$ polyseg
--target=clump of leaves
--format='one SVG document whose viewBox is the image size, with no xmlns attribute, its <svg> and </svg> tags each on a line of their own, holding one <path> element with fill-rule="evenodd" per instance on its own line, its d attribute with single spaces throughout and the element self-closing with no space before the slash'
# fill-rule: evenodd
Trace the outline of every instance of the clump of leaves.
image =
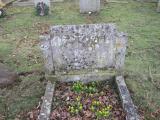
<svg viewBox="0 0 160 120">
<path fill-rule="evenodd" d="M 92 101 L 92 103 L 90 107 L 90 110 L 95 113 L 95 114 L 97 118 L 105 118 L 110 116 L 112 107 L 111 105 L 107 106 L 103 106 L 103 104 L 99 101 Z"/>
<path fill-rule="evenodd" d="M 97 92 L 97 89 L 96 84 L 97 83 L 93 82 L 87 86 L 85 86 L 85 90 L 84 88 L 85 92 L 89 93 L 93 93 Z"/>
<path fill-rule="evenodd" d="M 81 82 L 77 82 L 73 84 L 72 89 L 74 91 L 78 93 L 83 91 L 84 89 L 84 84 Z"/>
<path fill-rule="evenodd" d="M 83 92 L 89 93 L 93 93 L 97 92 L 96 84 L 97 83 L 93 82 L 87 85 L 85 85 L 81 82 L 77 82 L 73 84 L 72 89 L 74 91 L 78 93 Z"/>
<path fill-rule="evenodd" d="M 106 107 L 99 110 L 95 112 L 95 114 L 97 117 L 98 118 L 105 118 L 110 116 L 111 112 L 111 106 L 109 105 L 110 106 L 106 106 Z"/>
<path fill-rule="evenodd" d="M 76 99 L 75 103 L 74 104 L 69 106 L 69 110 L 71 114 L 77 114 L 82 111 L 83 107 L 83 105 L 80 101 L 81 99 L 79 95 Z"/>
</svg>

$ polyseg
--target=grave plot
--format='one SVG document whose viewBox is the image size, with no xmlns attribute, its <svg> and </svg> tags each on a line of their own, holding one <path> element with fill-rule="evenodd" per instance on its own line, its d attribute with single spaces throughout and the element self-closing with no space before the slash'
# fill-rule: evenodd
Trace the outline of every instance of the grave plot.
<svg viewBox="0 0 160 120">
<path fill-rule="evenodd" d="M 114 91 L 116 91 L 113 87 L 104 81 L 102 82 L 92 82 L 85 84 L 81 82 L 69 83 L 57 83 L 56 86 L 54 95 L 53 104 L 52 110 L 50 118 L 52 120 L 56 120 L 60 119 L 60 120 L 64 119 L 69 120 L 76 120 L 74 119 L 81 120 L 95 120 L 97 119 L 102 120 L 107 119 L 124 120 L 125 118 L 125 113 L 120 103 L 120 100 L 118 94 Z"/>
<path fill-rule="evenodd" d="M 125 55 L 127 43 L 127 38 L 126 33 L 118 32 L 114 24 L 90 24 L 88 25 L 60 25 L 51 27 L 50 33 L 46 36 L 42 36 L 41 48 L 43 52 L 43 54 L 46 72 L 46 79 L 54 83 L 53 85 L 49 82 L 46 88 L 46 91 L 41 108 L 41 111 L 39 116 L 40 120 L 49 119 L 49 118 L 56 119 L 61 119 L 64 117 L 69 117 L 70 119 L 73 117 L 81 117 L 85 119 L 86 115 L 88 115 L 90 119 L 95 119 L 100 117 L 100 119 L 110 119 L 114 118 L 130 120 L 139 120 L 139 116 L 133 103 L 123 77 L 122 74 L 124 65 Z M 114 84 L 116 84 L 116 87 L 119 92 L 117 95 L 113 88 Z M 108 85 L 105 83 L 110 83 L 111 81 L 110 87 L 106 88 Z M 71 84 L 70 82 L 76 82 L 75 84 Z M 53 104 L 53 108 L 52 105 L 52 99 L 54 99 Z M 117 113 L 121 113 L 121 115 L 116 115 Z M 121 101 L 118 101 L 120 97 Z M 55 86 L 57 86 L 55 90 Z M 114 99 L 112 102 L 112 98 Z M 85 102 L 88 101 L 89 103 Z M 122 106 L 121 108 L 120 103 Z M 94 110 L 97 109 L 98 111 Z"/>
</svg>

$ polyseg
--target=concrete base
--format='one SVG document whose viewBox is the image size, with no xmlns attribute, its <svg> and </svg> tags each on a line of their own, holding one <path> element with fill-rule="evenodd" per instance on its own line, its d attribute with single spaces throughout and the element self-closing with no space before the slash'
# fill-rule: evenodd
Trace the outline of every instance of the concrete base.
<svg viewBox="0 0 160 120">
<path fill-rule="evenodd" d="M 80 81 L 84 83 L 86 83 L 94 81 L 99 81 L 110 80 L 114 78 L 112 77 L 116 75 L 116 71 L 106 70 L 95 70 L 91 71 L 85 70 L 87 71 L 83 70 L 80 70 L 82 71 L 72 71 L 68 73 L 66 73 L 62 74 L 64 73 L 59 74 L 61 73 L 56 73 L 56 75 L 52 75 L 46 74 L 46 79 L 54 82 L 56 81 L 67 82 L 73 82 Z"/>
</svg>

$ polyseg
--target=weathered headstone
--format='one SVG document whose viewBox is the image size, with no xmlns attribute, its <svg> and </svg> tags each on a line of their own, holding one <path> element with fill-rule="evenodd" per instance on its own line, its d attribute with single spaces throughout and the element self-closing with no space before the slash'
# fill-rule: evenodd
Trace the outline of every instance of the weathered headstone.
<svg viewBox="0 0 160 120">
<path fill-rule="evenodd" d="M 13 84 L 15 82 L 16 82 L 17 79 L 18 81 L 18 75 L 14 72 L 9 69 L 7 68 L 9 67 L 7 67 L 1 63 L 0 64 L 0 89 L 2 87 L 6 87 Z"/>
<path fill-rule="evenodd" d="M 37 15 L 44 16 L 49 14 L 50 4 L 50 0 L 34 0 L 35 5 L 36 9 L 36 11 Z"/>
<path fill-rule="evenodd" d="M 100 10 L 100 0 L 80 0 L 80 13 L 84 13 L 93 12 L 99 12 Z"/>
<path fill-rule="evenodd" d="M 102 78 L 97 76 L 99 75 L 103 76 L 104 79 L 107 78 L 107 72 L 102 72 L 101 70 L 100 75 L 98 72 L 92 71 L 93 70 L 110 69 L 114 68 L 116 70 L 123 68 L 125 56 L 126 44 L 127 38 L 125 34 L 123 33 L 118 32 L 114 24 L 92 24 L 88 25 L 79 25 L 53 26 L 51 30 L 50 34 L 48 37 L 46 36 L 42 43 L 41 47 L 43 51 L 44 55 L 46 69 L 49 73 L 53 73 L 62 74 L 66 72 L 75 71 L 85 71 L 87 72 L 82 75 L 78 76 L 74 76 L 70 79 L 76 80 L 83 79 L 85 80 L 90 79 L 97 79 L 97 78 L 101 79 Z M 63 78 L 66 80 L 69 80 L 68 76 L 67 76 Z M 87 75 L 86 73 L 91 70 L 91 72 Z"/>
<path fill-rule="evenodd" d="M 157 8 L 157 12 L 160 12 L 160 0 L 158 2 Z"/>
<path fill-rule="evenodd" d="M 114 24 L 91 24 L 87 25 L 60 25 L 51 27 L 50 33 L 46 36 L 41 37 L 42 41 L 41 44 L 41 48 L 43 52 L 45 62 L 45 66 L 47 71 L 46 74 L 50 74 L 48 75 L 51 79 L 45 78 L 48 80 L 52 80 L 54 81 L 59 80 L 64 82 L 77 81 L 88 82 L 102 80 L 108 81 L 107 75 L 107 70 L 116 71 L 120 77 L 116 74 L 108 73 L 108 74 L 112 76 L 117 76 L 115 82 L 116 82 L 122 102 L 122 106 L 126 113 L 126 120 L 139 120 L 139 116 L 138 116 L 136 108 L 133 103 L 126 85 L 124 79 L 121 75 L 121 71 L 124 66 L 125 55 L 127 43 L 127 38 L 126 33 L 118 32 Z M 42 107 L 41 114 L 42 120 L 46 119 L 50 112 L 48 109 L 51 106 L 46 99 Z M 47 104 L 49 107 L 45 107 Z M 110 79 L 110 81 L 112 80 L 114 79 Z"/>
</svg>

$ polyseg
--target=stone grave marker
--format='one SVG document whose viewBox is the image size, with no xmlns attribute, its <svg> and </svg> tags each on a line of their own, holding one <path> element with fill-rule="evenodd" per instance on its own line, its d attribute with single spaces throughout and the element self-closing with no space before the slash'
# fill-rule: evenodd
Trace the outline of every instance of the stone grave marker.
<svg viewBox="0 0 160 120">
<path fill-rule="evenodd" d="M 100 10 L 100 0 L 80 0 L 80 13 L 84 13 L 95 12 L 99 12 Z"/>
<path fill-rule="evenodd" d="M 53 26 L 51 30 L 50 35 L 45 37 L 42 43 L 41 47 L 44 54 L 45 64 L 46 70 L 50 73 L 55 73 L 57 76 L 58 74 L 62 77 L 56 77 L 58 78 L 65 81 L 72 80 L 77 80 L 82 79 L 84 80 L 105 79 L 109 76 L 113 76 L 114 72 L 113 73 L 113 74 L 110 73 L 110 69 L 117 70 L 123 69 L 124 63 L 127 38 L 125 34 L 117 31 L 117 30 L 114 24 L 91 24 L 89 25 L 79 25 Z M 76 75 L 71 78 L 68 76 L 64 76 L 59 74 L 64 74 L 69 72 L 73 72 L 70 74 L 78 74 L 77 76 Z M 80 74 L 79 76 L 78 72 L 80 71 L 85 74 Z M 107 70 L 110 74 L 108 75 Z M 63 77 L 65 78 L 60 78 Z"/>
<path fill-rule="evenodd" d="M 87 82 L 105 80 L 105 81 L 114 80 L 117 85 L 119 92 L 123 108 L 126 113 L 126 120 L 140 120 L 135 107 L 133 103 L 121 72 L 123 70 L 127 43 L 127 37 L 125 33 L 119 32 L 114 24 L 89 24 L 87 25 L 59 25 L 51 27 L 50 33 L 45 36 L 41 36 L 42 41 L 41 43 L 41 47 L 43 54 L 46 71 L 46 80 L 50 80 L 54 83 L 52 87 L 49 82 L 46 89 L 50 95 L 49 88 L 54 88 L 56 81 L 68 82 L 72 81 L 81 81 L 85 83 Z M 40 115 L 46 119 L 50 112 L 45 106 L 51 105 L 45 102 L 44 103 L 41 108 L 42 108 Z M 115 76 L 116 79 L 112 79 L 107 76 Z M 111 70 L 112 71 L 116 71 L 116 74 L 112 74 Z M 47 99 L 52 99 L 52 96 Z M 39 120 L 44 120 L 43 118 Z"/>
</svg>

